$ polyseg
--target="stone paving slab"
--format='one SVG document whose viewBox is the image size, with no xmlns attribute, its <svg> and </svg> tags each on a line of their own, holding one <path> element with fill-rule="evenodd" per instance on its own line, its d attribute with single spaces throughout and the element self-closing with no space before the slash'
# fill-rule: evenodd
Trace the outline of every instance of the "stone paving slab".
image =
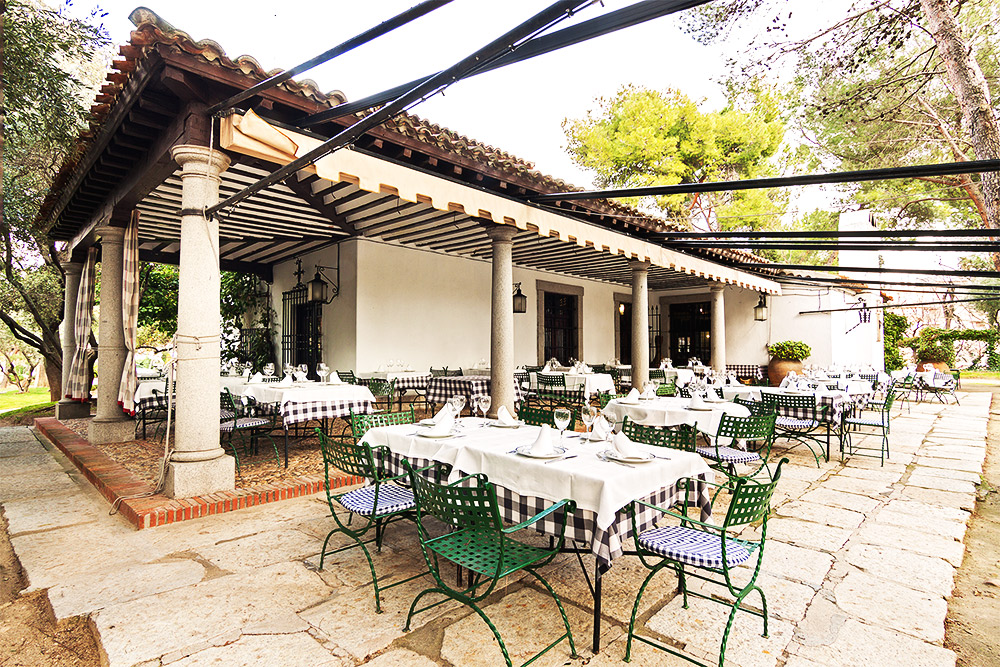
<svg viewBox="0 0 1000 667">
<path fill-rule="evenodd" d="M 836 527 L 804 520 L 777 518 L 768 521 L 767 539 L 784 542 L 793 545 L 831 553 L 836 552 L 845 544 L 851 535 L 850 529 Z"/>
<path fill-rule="evenodd" d="M 827 506 L 855 511 L 867 514 L 875 510 L 879 506 L 880 501 L 866 496 L 830 489 L 825 486 L 811 490 L 801 496 L 801 500 Z"/>
<path fill-rule="evenodd" d="M 877 578 L 859 571 L 851 571 L 834 589 L 837 606 L 855 618 L 865 622 L 905 633 L 932 643 L 944 642 L 944 622 L 947 611 L 947 603 L 943 598 L 922 593 L 906 587 Z"/>
<path fill-rule="evenodd" d="M 901 633 L 865 624 L 858 620 L 847 618 L 834 631 L 835 638 L 831 642 L 813 645 L 793 645 L 788 648 L 795 655 L 822 665 L 844 667 L 871 667 L 877 665 L 896 665 L 903 663 L 908 667 L 954 667 L 956 660 L 954 652 Z"/>
<path fill-rule="evenodd" d="M 202 547 L 197 550 L 198 554 L 216 566 L 228 572 L 249 572 L 285 561 L 299 561 L 318 552 L 317 539 L 295 528 L 266 531 L 238 539 L 224 541 L 208 547 Z"/>
<path fill-rule="evenodd" d="M 960 493 L 915 487 L 907 487 L 902 490 L 901 497 L 906 499 L 946 508 L 971 512 L 975 505 L 975 495 L 971 493 Z"/>
<path fill-rule="evenodd" d="M 77 483 L 66 473 L 60 470 L 45 469 L 36 473 L 30 472 L 15 474 L 5 474 L 0 477 L 0 503 L 21 499 L 60 495 L 75 492 L 79 490 Z"/>
<path fill-rule="evenodd" d="M 17 426 L 15 427 L 9 427 L 0 429 L 0 457 L 11 455 L 6 453 L 7 445 L 11 445 L 14 443 L 19 443 L 38 442 L 29 427 L 23 426 Z"/>
<path fill-rule="evenodd" d="M 288 664 L 291 659 L 297 664 L 313 667 L 351 667 L 354 663 L 348 659 L 334 656 L 315 639 L 304 632 L 286 635 L 244 636 L 234 642 L 225 646 L 210 648 L 185 658 L 169 663 L 173 667 L 220 667 L 224 665 L 277 665 Z"/>
<path fill-rule="evenodd" d="M 954 567 L 943 559 L 921 555 L 907 550 L 887 546 L 873 545 L 857 543 L 847 549 L 842 557 L 850 564 L 876 577 L 889 580 L 916 590 L 931 593 L 943 597 L 950 596 L 954 586 Z"/>
<path fill-rule="evenodd" d="M 964 537 L 966 527 L 964 522 L 956 521 L 938 517 L 931 512 L 925 515 L 892 511 L 887 508 L 879 512 L 872 520 L 877 524 L 887 524 L 910 529 L 956 540 L 961 542 Z"/>
<path fill-rule="evenodd" d="M 853 529 L 858 527 L 865 518 L 865 515 L 859 512 L 833 507 L 805 501 L 793 500 L 777 507 L 775 511 L 779 516 L 794 517 L 819 523 L 824 523 L 830 526 Z"/>
<path fill-rule="evenodd" d="M 959 567 L 964 556 L 964 547 L 962 543 L 952 539 L 928 534 L 924 532 L 888 525 L 874 523 L 863 525 L 850 540 L 853 542 L 896 547 L 927 556 L 938 557 L 945 560 L 955 567 Z"/>
<path fill-rule="evenodd" d="M 99 511 L 93 504 L 81 502 L 77 493 L 39 498 L 26 498 L 4 502 L 3 506 L 10 534 L 15 537 L 23 533 L 40 531 L 96 521 L 99 517 Z"/>
<path fill-rule="evenodd" d="M 959 493 L 971 494 L 975 494 L 975 485 L 970 482 L 960 480 L 925 474 L 921 474 L 914 472 L 907 481 L 908 486 L 940 490 Z"/>
<path fill-rule="evenodd" d="M 23 473 L 30 473 L 35 474 L 45 471 L 52 471 L 59 472 L 63 470 L 61 466 L 55 462 L 48 452 L 43 451 L 36 453 L 26 453 L 10 457 L 4 461 L 4 475 L 15 475 Z"/>
<path fill-rule="evenodd" d="M 329 590 L 319 577 L 305 569 L 301 564 L 283 563 L 246 574 L 236 574 L 220 577 L 185 587 L 109 606 L 93 615 L 93 622 L 111 667 L 132 665 L 169 655 L 176 660 L 213 646 L 227 644 L 238 639 L 244 626 L 314 605 L 329 596 Z"/>
</svg>

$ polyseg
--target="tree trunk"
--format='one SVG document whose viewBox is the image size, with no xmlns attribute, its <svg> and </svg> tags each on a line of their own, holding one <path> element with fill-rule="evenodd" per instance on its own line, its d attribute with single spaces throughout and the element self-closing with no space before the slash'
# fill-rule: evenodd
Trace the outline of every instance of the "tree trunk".
<svg viewBox="0 0 1000 667">
<path fill-rule="evenodd" d="M 61 380 L 62 382 L 62 369 L 61 365 L 57 365 L 46 359 L 43 365 L 50 391 L 50 401 L 58 401 L 63 398 Z"/>
<path fill-rule="evenodd" d="M 962 113 L 962 126 L 979 160 L 1000 158 L 1000 131 L 987 84 L 971 47 L 965 43 L 949 0 L 919 0 L 946 70 L 949 83 L 959 103 Z M 984 172 L 981 177 L 981 189 L 986 209 L 986 223 L 988 228 L 1000 230 L 1000 172 Z M 992 254 L 995 268 L 1000 271 L 1000 251 Z"/>
</svg>

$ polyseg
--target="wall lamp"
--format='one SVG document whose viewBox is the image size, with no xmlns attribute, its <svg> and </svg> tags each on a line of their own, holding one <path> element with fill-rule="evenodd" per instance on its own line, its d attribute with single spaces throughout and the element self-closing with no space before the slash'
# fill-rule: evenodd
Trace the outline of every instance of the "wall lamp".
<svg viewBox="0 0 1000 667">
<path fill-rule="evenodd" d="M 521 292 L 521 282 L 513 283 L 514 292 L 513 293 L 513 313 L 526 313 L 527 309 L 527 297 Z"/>
<path fill-rule="evenodd" d="M 766 301 L 766 294 L 761 292 L 758 303 L 753 309 L 754 317 L 754 321 L 766 321 L 768 318 L 768 307 Z"/>
</svg>

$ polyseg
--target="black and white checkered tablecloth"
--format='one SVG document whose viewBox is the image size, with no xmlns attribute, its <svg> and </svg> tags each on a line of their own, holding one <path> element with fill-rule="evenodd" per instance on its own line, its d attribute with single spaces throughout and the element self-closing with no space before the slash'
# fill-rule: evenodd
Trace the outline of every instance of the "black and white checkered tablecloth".
<svg viewBox="0 0 1000 667">
<path fill-rule="evenodd" d="M 491 382 L 489 377 L 483 376 L 459 376 L 457 377 L 429 377 L 427 384 L 427 396 L 426 400 L 430 403 L 446 403 L 452 396 L 459 395 L 465 396 L 467 403 L 471 403 L 472 396 L 489 395 Z M 523 398 L 523 390 L 515 380 L 514 382 L 515 402 L 521 402 Z"/>
<path fill-rule="evenodd" d="M 372 411 L 372 401 L 367 399 L 360 400 L 352 399 L 344 400 L 308 401 L 299 402 L 287 401 L 281 408 L 281 414 L 283 422 L 286 427 L 292 424 L 327 418 L 348 418 L 352 412 L 356 414 L 366 414 Z"/>
<path fill-rule="evenodd" d="M 839 426 L 845 409 L 853 405 L 854 399 L 843 393 L 828 394 L 817 397 L 816 408 L 816 416 L 822 422 Z M 796 409 L 784 407 L 779 409 L 779 414 L 796 419 L 810 419 L 814 416 L 809 412 L 808 408 Z M 822 406 L 831 406 L 824 412 Z M 768 393 L 762 391 L 762 397 L 766 397 Z M 857 395 L 862 399 L 868 395 Z"/>
<path fill-rule="evenodd" d="M 570 517 L 566 527 L 566 540 L 589 546 L 602 572 L 610 568 L 613 560 L 624 554 L 624 543 L 632 537 L 632 520 L 626 508 L 618 511 L 612 524 L 605 531 L 596 527 L 596 512 L 578 508 Z M 522 496 L 506 488 L 495 485 L 502 519 L 506 522 L 515 524 L 525 520 L 552 505 L 555 501 L 537 497 Z M 673 484 L 639 500 L 665 508 L 684 501 L 684 491 Z M 694 483 L 690 492 L 697 497 L 688 501 L 690 506 L 700 508 L 700 520 L 705 521 L 711 516 L 710 487 L 703 483 Z M 547 516 L 535 524 L 535 529 L 543 534 L 558 535 L 563 519 L 561 511 Z M 637 521 L 640 532 L 652 527 L 663 514 L 645 506 L 638 506 Z M 392 475 L 403 474 L 402 457 L 390 452 L 387 467 Z M 416 468 L 429 466 L 434 462 L 424 459 L 413 459 L 409 462 Z"/>
<path fill-rule="evenodd" d="M 167 396 L 163 394 L 156 394 L 144 397 L 135 402 L 136 412 L 140 412 L 145 410 L 162 409 L 167 409 L 168 405 Z M 174 396 L 173 401 L 174 405 L 176 405 L 176 396 Z"/>
<path fill-rule="evenodd" d="M 428 374 L 426 375 L 402 377 L 397 377 L 395 386 L 398 393 L 409 390 L 425 390 L 432 376 Z"/>
</svg>

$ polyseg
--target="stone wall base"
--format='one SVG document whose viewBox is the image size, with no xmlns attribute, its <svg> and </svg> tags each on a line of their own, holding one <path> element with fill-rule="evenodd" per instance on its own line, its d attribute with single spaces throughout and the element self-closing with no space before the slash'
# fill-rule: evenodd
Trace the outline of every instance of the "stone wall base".
<svg viewBox="0 0 1000 667">
<path fill-rule="evenodd" d="M 177 462 L 173 461 L 168 464 L 164 492 L 169 498 L 186 498 L 233 490 L 235 486 L 235 459 L 229 455 L 224 455 L 211 460 L 192 462 Z"/>
<path fill-rule="evenodd" d="M 72 401 L 68 400 L 64 402 L 62 401 L 56 404 L 56 410 L 55 417 L 60 420 L 68 419 L 85 418 L 90 416 L 90 410 L 91 406 L 89 402 Z"/>
<path fill-rule="evenodd" d="M 88 439 L 90 443 L 95 444 L 113 443 L 133 441 L 135 438 L 135 421 L 131 419 L 104 421 L 99 418 L 95 418 L 90 422 L 88 433 Z"/>
</svg>

